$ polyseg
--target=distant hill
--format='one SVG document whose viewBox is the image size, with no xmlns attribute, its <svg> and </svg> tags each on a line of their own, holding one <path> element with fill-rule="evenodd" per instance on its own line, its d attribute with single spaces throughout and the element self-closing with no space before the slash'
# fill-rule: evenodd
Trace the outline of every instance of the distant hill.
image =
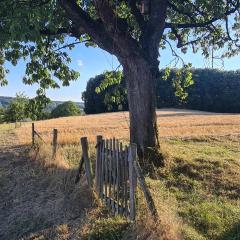
<svg viewBox="0 0 240 240">
<path fill-rule="evenodd" d="M 6 108 L 9 104 L 9 103 L 15 98 L 11 97 L 0 96 L 0 107 Z M 53 101 L 46 107 L 46 111 L 50 112 L 59 105 L 65 102 L 63 101 Z M 84 103 L 82 102 L 74 102 L 81 108 L 79 109 L 83 109 L 84 107 Z"/>
<path fill-rule="evenodd" d="M 6 97 L 0 96 L 0 107 L 6 108 L 9 104 L 13 98 L 11 97 Z"/>
</svg>

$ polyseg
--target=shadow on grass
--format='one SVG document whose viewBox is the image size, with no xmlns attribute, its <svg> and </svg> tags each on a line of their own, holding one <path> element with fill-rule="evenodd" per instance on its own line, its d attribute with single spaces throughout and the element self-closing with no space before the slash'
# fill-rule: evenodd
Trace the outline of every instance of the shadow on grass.
<svg viewBox="0 0 240 240">
<path fill-rule="evenodd" d="M 221 236 L 220 237 L 218 240 L 240 240 L 240 222 L 239 222 L 235 224 L 230 230 L 226 232 Z"/>
<path fill-rule="evenodd" d="M 1 165 L 0 170 L 1 185 L 0 192 L 0 239 L 10 240 L 15 239 L 67 239 L 71 233 L 70 229 L 75 228 L 79 229 L 84 225 L 83 220 L 90 210 L 94 208 L 93 196 L 84 177 L 79 184 L 74 184 L 77 169 L 68 168 L 63 165 L 58 165 L 54 163 L 44 162 L 44 155 L 34 154 L 30 157 L 26 154 L 27 150 L 26 146 L 18 146 L 16 145 L 4 150 L 4 154 L 0 152 Z"/>
</svg>

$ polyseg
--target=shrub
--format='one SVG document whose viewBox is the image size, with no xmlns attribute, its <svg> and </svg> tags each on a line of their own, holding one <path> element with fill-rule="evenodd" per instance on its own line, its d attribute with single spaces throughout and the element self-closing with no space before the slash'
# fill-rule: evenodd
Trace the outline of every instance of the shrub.
<svg viewBox="0 0 240 240">
<path fill-rule="evenodd" d="M 70 116 L 75 116 L 80 115 L 81 111 L 77 104 L 71 101 L 67 101 L 69 102 L 65 102 L 59 105 L 54 109 L 53 109 L 51 113 L 51 117 L 54 118 Z"/>
</svg>

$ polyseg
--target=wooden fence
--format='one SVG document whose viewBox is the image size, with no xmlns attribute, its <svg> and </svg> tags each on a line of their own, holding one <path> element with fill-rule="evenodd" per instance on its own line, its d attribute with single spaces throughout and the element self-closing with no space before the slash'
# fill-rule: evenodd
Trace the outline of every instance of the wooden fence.
<svg viewBox="0 0 240 240">
<path fill-rule="evenodd" d="M 138 182 L 140 188 L 143 192 L 149 209 L 153 217 L 157 220 L 158 218 L 157 211 L 153 200 L 144 178 L 144 176 L 137 160 L 137 148 L 136 144 L 131 144 L 127 146 L 123 146 L 122 142 L 114 138 L 112 139 L 105 139 L 101 136 L 97 136 L 96 151 L 96 157 L 94 173 L 93 173 L 89 156 L 88 142 L 87 137 L 82 137 L 80 142 L 82 149 L 82 155 L 76 177 L 75 183 L 78 183 L 83 173 L 83 169 L 85 170 L 87 181 L 90 188 L 95 191 L 102 202 L 114 215 L 119 214 L 127 217 L 134 222 L 136 215 L 136 208 L 137 186 Z M 57 129 L 53 129 L 52 152 L 52 158 L 56 158 L 58 133 Z M 35 138 L 36 136 L 44 142 L 40 134 L 36 131 L 33 122 L 32 127 L 32 144 L 35 145 Z"/>
<path fill-rule="evenodd" d="M 154 219 L 157 220 L 158 216 L 155 205 L 138 162 L 137 159 L 137 148 L 136 144 L 130 144 L 129 146 L 125 146 L 115 138 L 111 139 L 103 139 L 102 136 L 97 136 L 95 169 L 94 180 L 94 189 L 104 205 L 114 214 L 124 215 L 134 222 L 136 215 L 137 182 L 143 193 L 148 207 Z M 84 165 L 87 179 L 90 188 L 93 187 L 91 164 L 88 155 L 88 147 L 87 138 L 81 138 L 82 150 L 82 157 L 79 165 L 79 169 L 77 174 L 75 183 L 77 183 L 80 179 Z"/>
<path fill-rule="evenodd" d="M 52 158 L 54 159 L 56 158 L 58 142 L 57 143 L 58 139 L 58 131 L 57 129 L 53 129 L 53 137 L 51 145 L 52 145 Z M 43 138 L 37 131 L 35 128 L 35 124 L 33 122 L 32 125 L 32 146 L 35 146 L 36 144 L 36 139 L 37 139 L 46 144 L 45 140 Z"/>
</svg>

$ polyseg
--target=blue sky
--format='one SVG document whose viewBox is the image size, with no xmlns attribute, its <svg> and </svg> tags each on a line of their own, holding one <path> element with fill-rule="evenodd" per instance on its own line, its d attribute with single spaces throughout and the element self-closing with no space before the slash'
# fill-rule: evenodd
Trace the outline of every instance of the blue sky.
<svg viewBox="0 0 240 240">
<path fill-rule="evenodd" d="M 87 81 L 92 77 L 96 75 L 101 73 L 106 70 L 112 70 L 116 68 L 119 64 L 116 58 L 110 55 L 106 52 L 98 48 L 86 47 L 82 44 L 74 48 L 71 53 L 72 61 L 71 66 L 76 70 L 80 72 L 80 76 L 78 80 L 72 83 L 67 87 L 61 87 L 60 89 L 48 90 L 46 95 L 53 100 L 61 100 L 65 101 L 70 100 L 77 101 L 81 101 L 81 94 L 85 89 Z M 25 64 L 22 60 L 16 67 L 14 67 L 8 64 L 7 67 L 11 70 L 7 78 L 9 82 L 8 86 L 4 87 L 0 87 L 0 96 L 15 96 L 19 92 L 23 92 L 29 97 L 34 97 L 37 85 L 30 86 L 22 84 L 22 79 L 24 75 L 25 68 Z M 186 63 L 192 63 L 193 67 L 198 68 L 210 67 L 211 66 L 210 62 L 202 57 L 200 53 L 196 54 L 193 54 L 189 51 L 187 54 L 181 55 Z M 214 63 L 214 67 L 226 70 L 236 70 L 240 69 L 240 62 L 239 60 L 240 56 L 237 56 L 230 59 L 225 59 L 223 68 L 221 62 L 216 60 Z M 161 55 L 160 62 L 160 68 L 166 67 L 173 58 L 172 57 L 170 50 L 159 51 Z"/>
</svg>

